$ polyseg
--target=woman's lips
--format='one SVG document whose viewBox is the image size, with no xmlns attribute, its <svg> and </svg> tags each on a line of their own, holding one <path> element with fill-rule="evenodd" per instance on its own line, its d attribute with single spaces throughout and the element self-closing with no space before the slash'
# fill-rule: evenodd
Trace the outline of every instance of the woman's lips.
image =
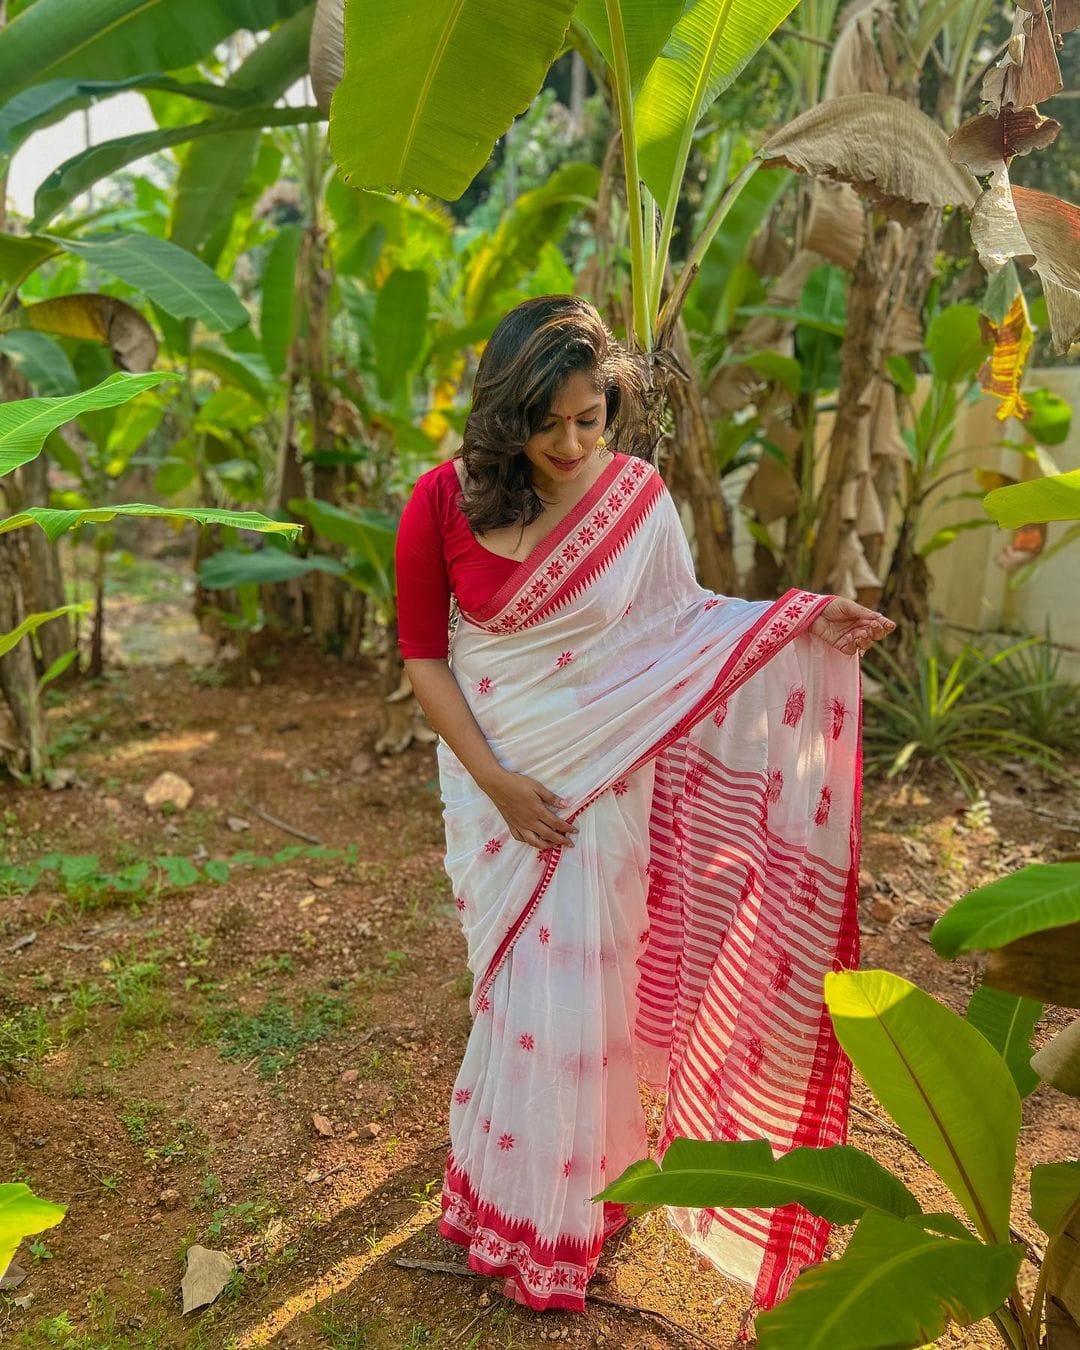
<svg viewBox="0 0 1080 1350">
<path fill-rule="evenodd" d="M 581 457 L 571 460 L 564 460 L 547 454 L 546 457 L 552 465 L 563 471 L 569 471 L 577 467 L 582 461 Z"/>
</svg>

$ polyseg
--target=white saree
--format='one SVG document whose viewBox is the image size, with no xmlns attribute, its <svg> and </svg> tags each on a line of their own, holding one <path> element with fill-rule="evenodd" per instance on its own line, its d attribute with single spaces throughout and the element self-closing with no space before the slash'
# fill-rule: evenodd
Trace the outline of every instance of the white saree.
<svg viewBox="0 0 1080 1350">
<path fill-rule="evenodd" d="M 859 663 L 805 633 L 830 598 L 792 590 L 775 604 L 722 598 L 700 588 L 677 513 L 657 471 L 638 459 L 616 455 L 581 504 L 544 539 L 482 611 L 461 614 L 450 648 L 453 673 L 500 763 L 541 781 L 564 799 L 578 830 L 574 848 L 538 851 L 512 839 L 503 820 L 445 743 L 438 750 L 450 872 L 474 978 L 473 1025 L 452 1096 L 441 1233 L 466 1247 L 471 1268 L 504 1278 L 506 1295 L 530 1306 L 580 1309 L 604 1239 L 626 1221 L 624 1208 L 590 1199 L 648 1150 L 639 1081 L 667 1093 L 658 1155 L 673 1138 L 769 1140 L 775 1152 L 844 1141 L 850 1072 L 823 1006 L 823 974 L 855 965 L 860 758 Z M 754 1308 L 775 1304 L 803 1266 L 821 1258 L 828 1226 L 794 1205 L 775 1210 L 668 1210 L 673 1225 L 722 1271 L 754 1287 Z"/>
</svg>

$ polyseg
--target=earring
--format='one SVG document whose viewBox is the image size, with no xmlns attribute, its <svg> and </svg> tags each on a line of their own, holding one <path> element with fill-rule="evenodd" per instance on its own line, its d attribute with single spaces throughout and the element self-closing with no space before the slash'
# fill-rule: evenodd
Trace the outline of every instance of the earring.
<svg viewBox="0 0 1080 1350">
<path fill-rule="evenodd" d="M 605 437 L 602 434 L 597 440 L 596 444 L 598 449 L 604 449 L 607 444 Z"/>
</svg>

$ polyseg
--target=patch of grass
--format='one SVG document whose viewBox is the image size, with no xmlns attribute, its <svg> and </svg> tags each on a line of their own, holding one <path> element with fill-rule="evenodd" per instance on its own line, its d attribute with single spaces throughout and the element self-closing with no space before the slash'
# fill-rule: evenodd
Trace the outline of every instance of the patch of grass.
<svg viewBox="0 0 1080 1350">
<path fill-rule="evenodd" d="M 141 1100 L 136 1100 L 130 1104 L 129 1110 L 119 1117 L 133 1143 L 142 1146 L 149 1143 L 154 1121 L 164 1113 L 165 1108 L 160 1105 Z"/>
<path fill-rule="evenodd" d="M 351 866 L 356 863 L 357 845 L 351 845 L 343 850 L 304 845 L 283 847 L 271 856 L 242 850 L 228 858 L 207 859 L 200 870 L 188 856 L 167 854 L 131 861 L 120 867 L 103 865 L 98 854 L 71 854 L 55 852 L 23 864 L 0 862 L 0 897 L 26 897 L 46 876 L 51 877 L 53 886 L 82 911 L 126 897 L 134 906 L 165 893 L 204 883 L 227 884 L 234 867 L 268 868 L 301 859 L 316 861 L 340 860 Z M 209 814 L 202 828 L 212 825 Z M 189 817 L 184 823 L 190 827 L 194 821 Z M 125 853 L 131 857 L 130 846 Z"/>
<path fill-rule="evenodd" d="M 44 1011 L 39 1007 L 24 1007 L 0 1018 L 0 1072 L 21 1070 L 40 1063 L 63 1044 L 63 1035 L 50 1025 Z"/>
<path fill-rule="evenodd" d="M 299 1012 L 273 998 L 255 1013 L 227 1012 L 207 1024 L 208 1035 L 224 1058 L 256 1062 L 261 1076 L 270 1078 L 291 1064 L 302 1048 L 332 1035 L 350 1020 L 350 1010 L 343 1001 L 321 994 L 308 994 Z"/>
<path fill-rule="evenodd" d="M 136 959 L 114 958 L 109 975 L 120 1010 L 118 1024 L 120 1028 L 131 1029 L 159 1026 L 168 1018 L 171 1008 L 171 997 L 168 991 L 160 988 L 161 966 L 155 959 Z"/>
</svg>

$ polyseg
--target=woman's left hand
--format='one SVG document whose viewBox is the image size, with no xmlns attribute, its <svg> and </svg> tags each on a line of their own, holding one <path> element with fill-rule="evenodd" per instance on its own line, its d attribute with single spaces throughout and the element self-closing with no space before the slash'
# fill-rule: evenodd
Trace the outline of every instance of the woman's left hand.
<svg viewBox="0 0 1080 1350">
<path fill-rule="evenodd" d="M 862 654 L 875 642 L 895 630 L 895 623 L 878 612 L 870 610 L 850 600 L 837 597 L 825 608 L 811 626 L 809 632 L 832 646 L 838 651 L 846 655 Z"/>
</svg>

